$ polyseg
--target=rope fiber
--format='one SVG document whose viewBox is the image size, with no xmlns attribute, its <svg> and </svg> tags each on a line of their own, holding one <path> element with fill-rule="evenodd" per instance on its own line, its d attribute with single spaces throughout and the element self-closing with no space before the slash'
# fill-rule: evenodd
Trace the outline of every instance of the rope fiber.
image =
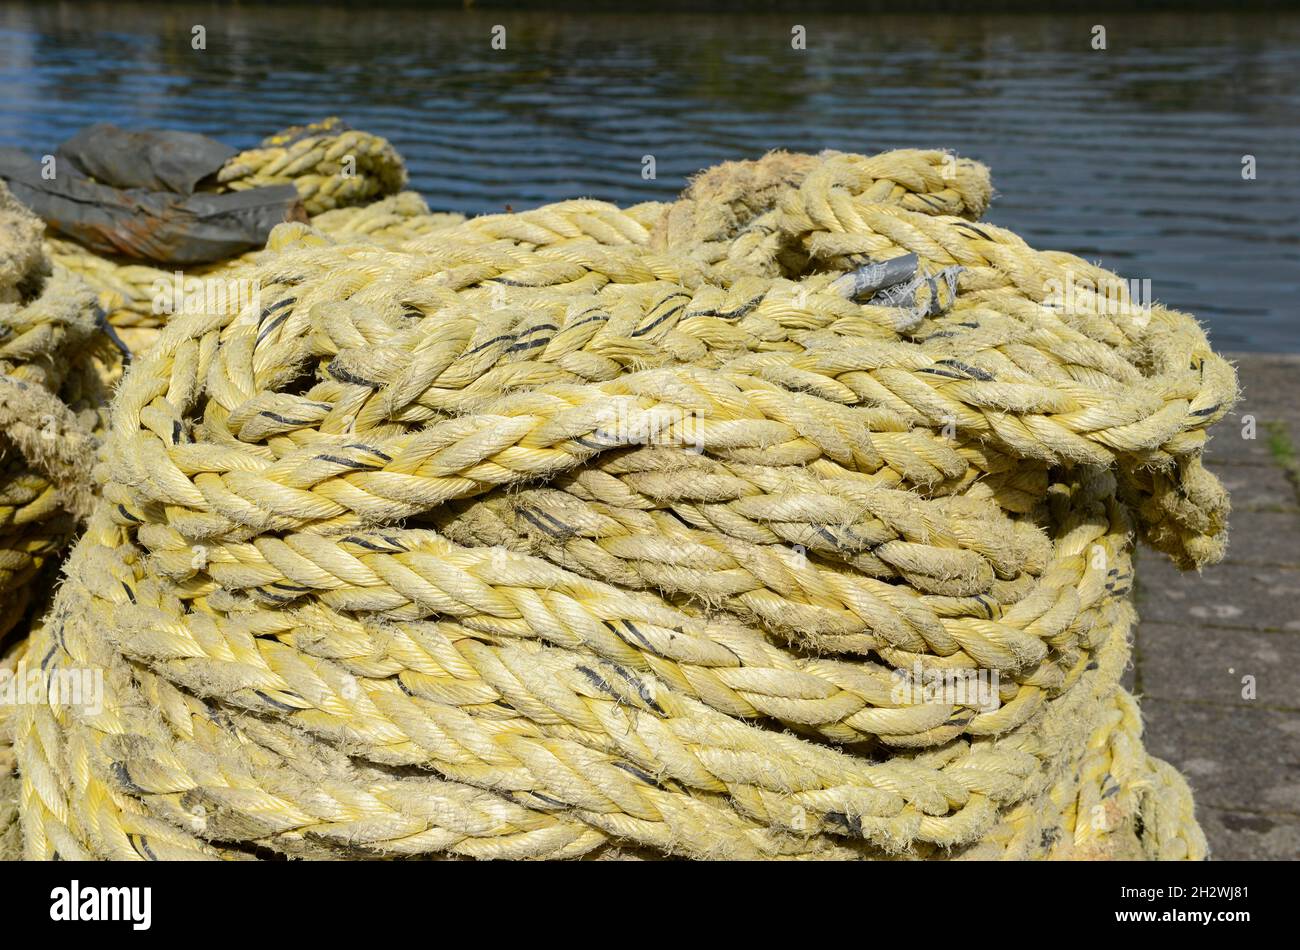
<svg viewBox="0 0 1300 950">
<path fill-rule="evenodd" d="M 42 222 L 13 198 L 4 184 L 0 182 L 0 678 L 8 683 L 26 654 L 25 622 L 44 607 L 54 580 L 54 566 L 72 538 L 79 520 L 92 511 L 96 488 L 91 476 L 98 439 L 105 427 L 107 394 L 100 382 L 105 339 L 96 323 L 91 290 L 63 269 L 52 268 L 41 252 Z M 19 850 L 13 729 L 17 705 L 0 693 L 0 858 L 15 856 Z"/>
<path fill-rule="evenodd" d="M 874 156 L 780 154 L 708 170 L 676 202 L 620 208 L 590 199 L 434 226 L 398 240 L 371 240 L 324 222 L 281 224 L 244 271 L 260 288 L 259 306 L 174 316 L 121 380 L 95 471 L 99 494 L 55 600 L 26 647 L 46 671 L 102 670 L 103 708 L 42 704 L 20 708 L 14 727 L 24 854 L 30 859 L 255 857 L 696 858 L 1205 857 L 1185 782 L 1142 749 L 1137 705 L 1119 686 L 1133 621 L 1131 544 L 1140 537 L 1189 569 L 1223 556 L 1228 496 L 1200 462 L 1207 431 L 1236 401 L 1236 377 L 1189 315 L 1102 293 L 1118 278 L 1067 253 L 1035 251 L 1009 231 L 979 221 L 993 194 L 987 168 L 937 151 L 896 151 Z M 333 160 L 307 137 L 236 182 L 272 177 Z"/>
</svg>

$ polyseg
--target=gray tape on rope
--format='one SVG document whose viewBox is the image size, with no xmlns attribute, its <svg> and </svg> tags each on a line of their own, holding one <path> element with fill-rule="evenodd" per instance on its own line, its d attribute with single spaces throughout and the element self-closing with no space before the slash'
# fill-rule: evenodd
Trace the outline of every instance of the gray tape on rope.
<svg viewBox="0 0 1300 950">
<path fill-rule="evenodd" d="M 919 263 L 918 257 L 914 252 L 885 261 L 872 262 L 846 274 L 837 279 L 832 285 L 834 289 L 849 299 L 855 299 L 910 280 L 915 276 Z"/>
</svg>

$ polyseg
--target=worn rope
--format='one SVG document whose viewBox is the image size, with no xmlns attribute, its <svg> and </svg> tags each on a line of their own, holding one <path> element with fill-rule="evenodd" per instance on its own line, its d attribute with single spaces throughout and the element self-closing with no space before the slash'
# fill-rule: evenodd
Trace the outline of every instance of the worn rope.
<svg viewBox="0 0 1300 950">
<path fill-rule="evenodd" d="M 174 283 L 175 271 L 144 264 L 119 262 L 95 253 L 71 241 L 50 236 L 45 245 L 50 260 L 80 276 L 99 292 L 99 301 L 111 324 L 119 329 L 156 328 L 166 321 L 166 314 L 154 312 L 158 286 Z M 422 199 L 413 192 L 404 192 L 369 205 L 343 208 L 314 216 L 311 223 L 314 228 L 340 240 L 369 240 L 389 246 L 396 246 L 463 220 L 461 215 L 430 212 Z M 228 279 L 238 277 L 241 269 L 257 260 L 259 251 L 252 251 L 233 259 L 210 265 L 186 268 L 182 272 L 185 279 Z"/>
<path fill-rule="evenodd" d="M 0 187 L 0 332 L 0 636 L 20 619 L 32 592 L 32 581 L 48 557 L 65 544 L 76 518 L 90 514 L 95 486 L 90 474 L 104 393 L 95 386 L 91 361 L 98 332 L 90 289 L 62 270 L 52 270 L 40 253 L 41 222 Z"/>
<path fill-rule="evenodd" d="M 51 567 L 68 544 L 79 519 L 91 513 L 95 488 L 91 475 L 98 436 L 104 431 L 106 395 L 98 383 L 96 348 L 101 341 L 90 289 L 65 271 L 50 266 L 41 253 L 42 223 L 12 197 L 0 182 L 0 675 L 6 687 L 25 651 L 25 641 L 17 638 L 25 618 L 44 602 L 54 578 Z M 16 708 L 7 691 L 0 692 L 0 857 L 15 854 L 17 789 L 12 731 Z"/>
<path fill-rule="evenodd" d="M 335 116 L 322 121 L 299 127 L 291 127 L 264 139 L 260 147 L 244 151 L 230 158 L 217 175 L 218 182 L 231 190 L 241 190 L 269 185 L 294 184 L 308 213 L 313 215 L 334 209 L 365 203 L 400 191 L 407 181 L 405 165 L 391 144 L 382 137 L 349 128 Z"/>
<path fill-rule="evenodd" d="M 1138 745 L 1136 712 L 1117 684 L 1128 655 L 1134 533 L 1190 565 L 1222 553 L 1227 497 L 1198 461 L 1206 431 L 1235 401 L 1235 378 L 1190 317 L 1159 307 L 1121 315 L 1049 306 L 1053 280 L 1085 293 L 1098 270 L 1067 255 L 1034 251 L 1008 231 L 974 223 L 992 194 L 984 168 L 935 151 L 784 157 L 714 169 L 673 205 L 631 209 L 583 200 L 465 222 L 393 248 L 284 224 L 256 265 L 261 307 L 176 317 L 122 381 L 98 471 L 103 497 L 69 561 L 57 602 L 28 647 L 46 670 L 103 670 L 103 709 L 45 705 L 24 709 L 17 728 L 25 851 L 30 858 L 429 855 L 554 858 L 627 851 L 698 858 L 1119 855 L 1110 840 L 1162 858 L 1204 856 L 1184 787 Z M 898 690 L 911 671 L 983 674 L 999 701 Z"/>
</svg>

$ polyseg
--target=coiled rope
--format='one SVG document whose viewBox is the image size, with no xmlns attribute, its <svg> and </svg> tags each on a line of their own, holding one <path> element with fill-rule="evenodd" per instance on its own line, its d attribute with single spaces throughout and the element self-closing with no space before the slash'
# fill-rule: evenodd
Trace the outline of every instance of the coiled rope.
<svg viewBox="0 0 1300 950">
<path fill-rule="evenodd" d="M 985 168 L 932 151 L 773 157 L 708 172 L 674 205 L 630 209 L 584 200 L 473 220 L 396 247 L 339 242 L 305 225 L 281 225 L 256 269 L 262 308 L 176 317 L 122 381 L 98 471 L 103 496 L 66 567 L 67 580 L 28 650 L 48 670 L 104 670 L 103 709 L 42 705 L 21 710 L 17 740 L 25 853 L 31 858 L 436 855 L 509 858 L 624 854 L 701 858 L 1205 855 L 1185 783 L 1141 750 L 1136 708 L 1117 682 L 1127 660 L 1134 534 L 1192 566 L 1222 554 L 1227 495 L 1199 461 L 1207 430 L 1235 401 L 1236 378 L 1190 317 L 1156 306 L 1142 312 L 1045 305 L 1062 281 L 1084 302 L 1105 271 L 976 221 L 992 194 Z M 996 674 L 997 708 L 958 695 L 899 693 L 900 672 Z"/>
<path fill-rule="evenodd" d="M 408 182 L 404 162 L 388 141 L 380 136 L 348 128 L 335 116 L 316 123 L 288 128 L 263 140 L 261 147 L 239 153 L 228 160 L 216 177 L 219 183 L 234 191 L 286 183 L 296 186 L 308 214 L 314 215 L 338 208 L 367 203 L 381 196 L 398 192 Z"/>
<path fill-rule="evenodd" d="M 104 430 L 106 394 L 99 385 L 97 348 L 104 341 L 96 324 L 93 293 L 65 271 L 52 269 L 41 253 L 42 222 L 17 202 L 0 182 L 0 671 L 11 676 L 24 655 L 25 641 L 15 639 L 16 628 L 47 596 L 53 577 L 48 569 L 69 542 L 79 518 L 90 514 L 95 486 L 91 477 L 97 438 Z M 9 853 L 15 845 L 13 826 L 17 798 L 12 747 L 15 704 L 0 700 L 0 856 Z"/>
<path fill-rule="evenodd" d="M 67 541 L 76 517 L 90 514 L 94 485 L 90 474 L 93 467 L 96 430 L 102 430 L 101 408 L 106 394 L 96 386 L 92 364 L 99 335 L 90 289 L 65 272 L 51 269 L 41 253 L 42 222 L 16 201 L 0 183 L 0 635 L 7 633 L 23 614 L 33 592 L 32 581 L 48 557 Z"/>
<path fill-rule="evenodd" d="M 154 312 L 158 286 L 170 286 L 176 271 L 144 264 L 123 262 L 99 255 L 76 243 L 51 236 L 46 242 L 46 252 L 53 262 L 77 274 L 99 292 L 99 302 L 112 325 L 136 339 L 151 340 L 157 334 L 134 332 L 155 329 L 165 322 L 167 314 Z M 368 205 L 323 212 L 312 219 L 312 227 L 341 241 L 369 240 L 388 246 L 396 246 L 464 220 L 462 215 L 430 212 L 422 199 L 413 192 L 403 192 Z M 239 257 L 209 265 L 182 269 L 184 278 L 223 280 L 237 278 L 243 269 L 257 260 L 260 251 L 251 251 Z"/>
</svg>

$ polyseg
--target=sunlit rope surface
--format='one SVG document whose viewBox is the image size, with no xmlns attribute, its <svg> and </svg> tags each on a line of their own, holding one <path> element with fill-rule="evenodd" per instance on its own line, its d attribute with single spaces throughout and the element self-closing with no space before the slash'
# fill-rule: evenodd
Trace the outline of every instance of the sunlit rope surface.
<svg viewBox="0 0 1300 950">
<path fill-rule="evenodd" d="M 710 170 L 677 203 L 626 209 L 584 200 L 467 221 L 391 246 L 283 224 L 253 266 L 260 306 L 175 317 L 121 382 L 97 473 L 103 492 L 52 609 L 27 649 L 47 669 L 104 670 L 103 708 L 27 706 L 16 724 L 24 850 L 29 858 L 456 856 L 487 857 L 1204 857 L 1184 782 L 1142 750 L 1136 706 L 1117 684 L 1129 650 L 1132 539 L 1139 535 L 1186 567 L 1222 556 L 1228 499 L 1199 461 L 1208 428 L 1231 408 L 1236 378 L 1189 316 L 1123 299 L 1118 314 L 1096 290 L 1110 275 L 1068 254 L 1035 251 L 1010 232 L 977 221 L 992 194 L 985 168 L 935 151 L 773 157 Z M 899 689 L 914 672 L 962 671 L 993 686 L 997 703 Z"/>
</svg>

